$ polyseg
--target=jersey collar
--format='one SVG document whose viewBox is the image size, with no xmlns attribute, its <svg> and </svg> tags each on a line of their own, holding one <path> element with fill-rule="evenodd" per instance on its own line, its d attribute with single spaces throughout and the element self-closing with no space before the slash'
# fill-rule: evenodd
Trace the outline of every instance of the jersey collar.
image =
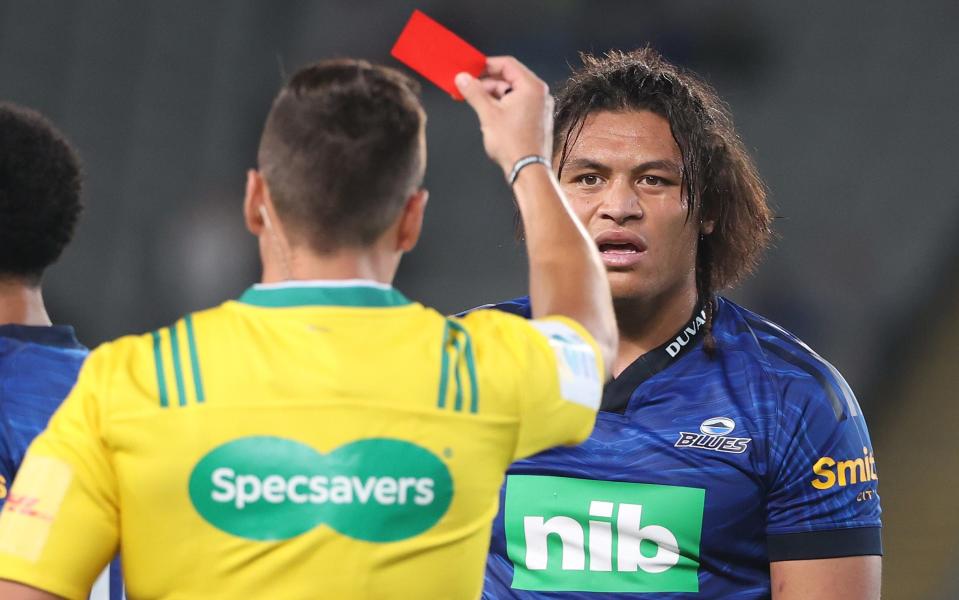
<svg viewBox="0 0 959 600">
<path fill-rule="evenodd" d="M 0 325 L 0 336 L 26 342 L 67 349 L 86 350 L 76 337 L 74 327 L 66 325 L 36 326 L 30 326 L 14 324 Z"/>
<path fill-rule="evenodd" d="M 332 280 L 290 281 L 268 284 L 256 284 L 244 292 L 238 300 L 243 303 L 263 307 L 339 306 L 376 308 L 405 306 L 412 303 L 402 293 L 388 285 L 368 280 L 356 279 L 352 280 Z"/>
<path fill-rule="evenodd" d="M 637 387 L 673 363 L 701 343 L 701 329 L 705 323 L 705 307 L 701 301 L 695 308 L 691 317 L 676 333 L 660 346 L 640 356 L 615 378 L 608 382 L 604 389 L 600 410 L 609 412 L 624 413 L 631 397 Z M 714 302 L 714 308 L 719 303 Z"/>
</svg>

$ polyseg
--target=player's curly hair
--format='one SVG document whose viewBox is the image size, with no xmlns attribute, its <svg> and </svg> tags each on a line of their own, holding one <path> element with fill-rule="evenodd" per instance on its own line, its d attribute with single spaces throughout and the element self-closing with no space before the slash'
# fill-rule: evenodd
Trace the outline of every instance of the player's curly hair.
<svg viewBox="0 0 959 600">
<path fill-rule="evenodd" d="M 24 279 L 32 284 L 39 283 L 43 271 L 57 260 L 72 238 L 81 209 L 81 168 L 78 155 L 63 135 L 44 117 L 35 111 L 9 103 L 0 103 L 0 277 Z"/>
<path fill-rule="evenodd" d="M 600 57 L 585 53 L 581 55 L 583 66 L 575 70 L 556 95 L 554 146 L 560 172 L 589 114 L 601 111 L 650 110 L 666 119 L 681 153 L 683 164 L 683 193 L 687 200 L 690 218 L 715 221 L 714 232 L 699 238 L 697 254 L 696 287 L 706 309 L 705 348 L 711 352 L 716 348 L 712 333 L 713 293 L 737 284 L 757 267 L 761 253 L 770 243 L 772 213 L 766 202 L 766 189 L 752 160 L 735 130 L 728 109 L 709 86 L 693 74 L 670 63 L 649 46 L 632 52 L 611 51 Z"/>
</svg>

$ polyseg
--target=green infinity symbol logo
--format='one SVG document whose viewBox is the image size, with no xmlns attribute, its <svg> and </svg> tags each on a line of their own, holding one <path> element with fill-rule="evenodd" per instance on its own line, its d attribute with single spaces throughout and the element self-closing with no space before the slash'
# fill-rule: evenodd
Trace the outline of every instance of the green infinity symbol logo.
<svg viewBox="0 0 959 600">
<path fill-rule="evenodd" d="M 194 507 L 204 519 L 222 531 L 247 539 L 268 541 L 289 539 L 324 524 L 349 537 L 370 542 L 394 542 L 420 534 L 435 525 L 446 512 L 453 498 L 453 482 L 447 466 L 429 450 L 407 441 L 387 438 L 363 439 L 344 445 L 325 455 L 300 442 L 273 436 L 243 437 L 224 444 L 207 453 L 192 470 L 189 483 L 189 493 Z"/>
</svg>

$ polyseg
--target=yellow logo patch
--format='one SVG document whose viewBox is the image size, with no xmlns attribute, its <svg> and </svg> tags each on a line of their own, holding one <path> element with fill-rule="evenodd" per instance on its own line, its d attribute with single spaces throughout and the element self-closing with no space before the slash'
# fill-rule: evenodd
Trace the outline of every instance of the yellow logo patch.
<svg viewBox="0 0 959 600">
<path fill-rule="evenodd" d="M 813 487 L 820 490 L 826 490 L 838 485 L 843 488 L 848 485 L 873 481 L 878 481 L 874 454 L 867 448 L 863 446 L 863 456 L 852 460 L 836 460 L 828 456 L 820 458 L 812 467 L 813 472 L 816 477 L 810 482 Z"/>
</svg>

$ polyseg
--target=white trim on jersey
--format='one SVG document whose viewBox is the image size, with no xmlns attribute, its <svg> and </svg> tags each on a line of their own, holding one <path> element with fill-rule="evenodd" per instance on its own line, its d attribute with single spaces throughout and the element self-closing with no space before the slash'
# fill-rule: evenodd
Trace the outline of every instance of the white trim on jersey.
<svg viewBox="0 0 959 600">
<path fill-rule="evenodd" d="M 253 285 L 253 289 L 262 290 L 282 289 L 291 288 L 324 287 L 342 288 L 343 287 L 368 287 L 385 290 L 392 290 L 393 286 L 372 280 L 362 279 L 345 279 L 343 280 L 288 280 L 280 282 L 267 284 L 259 283 Z"/>
</svg>

